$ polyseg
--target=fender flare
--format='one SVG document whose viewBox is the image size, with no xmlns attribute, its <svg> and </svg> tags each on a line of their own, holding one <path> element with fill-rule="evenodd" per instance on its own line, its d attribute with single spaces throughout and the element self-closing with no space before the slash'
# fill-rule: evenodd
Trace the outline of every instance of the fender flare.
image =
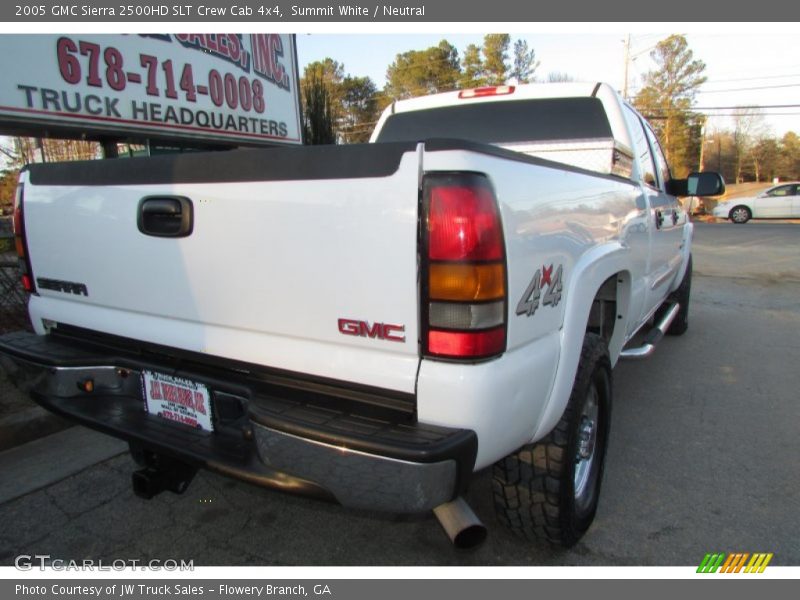
<svg viewBox="0 0 800 600">
<path fill-rule="evenodd" d="M 578 367 L 579 359 L 593 301 L 602 285 L 612 276 L 619 276 L 617 287 L 617 315 L 627 315 L 631 296 L 631 277 L 628 269 L 630 262 L 630 249 L 617 240 L 594 248 L 581 257 L 571 272 L 560 334 L 560 356 L 549 398 L 539 417 L 531 441 L 536 441 L 546 436 L 558 422 L 562 415 L 569 399 Z M 612 364 L 615 364 L 625 340 L 625 319 L 618 320 L 609 348 Z"/>
</svg>

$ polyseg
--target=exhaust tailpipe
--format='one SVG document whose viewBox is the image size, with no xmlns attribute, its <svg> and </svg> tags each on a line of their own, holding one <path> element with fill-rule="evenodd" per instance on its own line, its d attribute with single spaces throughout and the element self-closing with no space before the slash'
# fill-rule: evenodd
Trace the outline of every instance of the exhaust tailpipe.
<svg viewBox="0 0 800 600">
<path fill-rule="evenodd" d="M 463 498 L 459 497 L 454 500 L 438 506 L 432 511 L 455 547 L 461 549 L 475 549 L 483 543 L 487 535 L 487 530 Z"/>
</svg>

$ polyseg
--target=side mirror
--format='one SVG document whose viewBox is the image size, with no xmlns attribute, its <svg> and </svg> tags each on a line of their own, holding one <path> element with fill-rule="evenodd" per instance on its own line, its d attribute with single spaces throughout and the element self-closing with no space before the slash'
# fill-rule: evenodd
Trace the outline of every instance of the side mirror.
<svg viewBox="0 0 800 600">
<path fill-rule="evenodd" d="M 716 196 L 725 193 L 725 184 L 721 175 L 715 172 L 696 172 L 689 175 L 687 182 L 687 191 L 688 195 L 699 196 Z"/>
</svg>

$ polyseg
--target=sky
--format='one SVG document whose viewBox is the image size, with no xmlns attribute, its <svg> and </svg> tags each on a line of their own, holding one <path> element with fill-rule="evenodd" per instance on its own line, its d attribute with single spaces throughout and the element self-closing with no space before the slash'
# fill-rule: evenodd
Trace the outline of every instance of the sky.
<svg viewBox="0 0 800 600">
<path fill-rule="evenodd" d="M 696 31 L 687 33 L 678 29 L 648 29 L 647 33 L 631 34 L 629 89 L 633 94 L 641 86 L 642 76 L 654 66 L 649 54 L 655 44 L 673 33 L 684 33 L 695 58 L 705 62 L 707 81 L 696 97 L 696 107 L 731 107 L 747 105 L 797 105 L 792 108 L 763 109 L 771 134 L 779 137 L 790 130 L 800 133 L 800 52 L 796 32 L 774 30 L 759 24 L 756 30 L 723 34 L 710 34 Z M 357 76 L 370 76 L 380 89 L 384 86 L 386 69 L 398 53 L 426 48 L 446 39 L 459 49 L 460 55 L 468 44 L 482 45 L 483 33 L 442 33 L 417 34 L 296 34 L 300 69 L 310 62 L 330 57 L 344 64 L 346 73 Z M 640 30 L 635 24 L 622 24 L 616 33 L 537 33 L 511 32 L 512 40 L 523 38 L 541 63 L 536 72 L 542 80 L 553 71 L 565 72 L 576 80 L 606 81 L 621 91 L 624 77 L 625 40 L 628 32 Z M 703 112 L 720 115 L 708 119 L 707 136 L 716 129 L 732 128 L 731 109 L 722 108 Z M 729 29 L 710 25 L 708 29 Z M 508 31 L 494 27 L 491 32 Z"/>
</svg>

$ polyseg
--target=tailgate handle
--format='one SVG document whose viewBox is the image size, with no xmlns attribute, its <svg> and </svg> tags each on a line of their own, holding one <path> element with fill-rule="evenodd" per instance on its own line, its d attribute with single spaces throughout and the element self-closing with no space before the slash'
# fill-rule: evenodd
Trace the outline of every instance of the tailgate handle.
<svg viewBox="0 0 800 600">
<path fill-rule="evenodd" d="M 158 237 L 185 237 L 191 234 L 193 229 L 193 206 L 190 199 L 182 196 L 150 196 L 144 198 L 139 202 L 137 216 L 137 224 L 139 231 L 146 235 Z"/>
</svg>

